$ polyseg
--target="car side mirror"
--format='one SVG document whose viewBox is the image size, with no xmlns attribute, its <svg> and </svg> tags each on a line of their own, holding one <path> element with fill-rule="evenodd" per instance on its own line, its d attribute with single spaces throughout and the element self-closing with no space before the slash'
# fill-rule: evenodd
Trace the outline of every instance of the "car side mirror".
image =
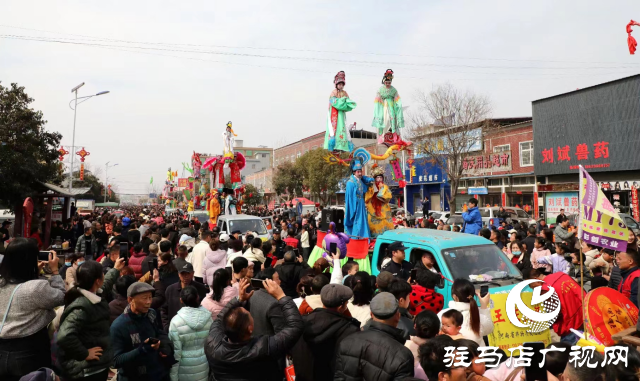
<svg viewBox="0 0 640 381">
<path fill-rule="evenodd" d="M 437 284 L 437 288 L 444 289 L 445 283 L 445 281 L 443 277 L 441 277 Z"/>
</svg>

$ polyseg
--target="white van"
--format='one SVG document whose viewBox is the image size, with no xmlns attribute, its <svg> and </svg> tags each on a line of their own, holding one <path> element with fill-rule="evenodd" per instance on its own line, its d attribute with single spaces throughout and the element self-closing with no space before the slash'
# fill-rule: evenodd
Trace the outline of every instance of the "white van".
<svg viewBox="0 0 640 381">
<path fill-rule="evenodd" d="M 253 232 L 257 234 L 259 238 L 261 238 L 263 242 L 269 240 L 271 236 L 267 229 L 263 220 L 261 217 L 243 214 L 236 215 L 220 215 L 218 218 L 217 225 L 220 229 L 221 234 L 230 234 L 235 231 L 240 231 L 243 235 L 247 232 Z"/>
</svg>

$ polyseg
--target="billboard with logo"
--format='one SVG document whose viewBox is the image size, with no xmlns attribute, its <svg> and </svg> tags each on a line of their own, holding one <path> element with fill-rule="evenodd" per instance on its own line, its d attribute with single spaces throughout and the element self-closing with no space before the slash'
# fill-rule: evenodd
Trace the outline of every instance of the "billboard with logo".
<svg viewBox="0 0 640 381">
<path fill-rule="evenodd" d="M 536 176 L 554 175 L 572 173 L 578 173 L 579 164 L 591 173 L 596 172 L 634 170 L 640 169 L 640 151 L 635 140 L 628 137 L 637 136 L 637 127 L 640 123 L 640 75 L 633 76 L 533 102 L 534 166 Z"/>
</svg>

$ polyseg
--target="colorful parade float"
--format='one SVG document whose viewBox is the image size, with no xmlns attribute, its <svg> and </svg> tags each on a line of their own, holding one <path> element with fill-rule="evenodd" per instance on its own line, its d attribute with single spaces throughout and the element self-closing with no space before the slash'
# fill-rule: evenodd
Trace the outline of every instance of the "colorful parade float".
<svg viewBox="0 0 640 381">
<path fill-rule="evenodd" d="M 193 152 L 190 165 L 182 162 L 183 168 L 191 175 L 179 187 L 182 191 L 181 195 L 182 203 L 187 206 L 187 212 L 206 211 L 209 218 L 209 226 L 212 230 L 217 224 L 218 217 L 223 214 L 240 214 L 243 203 L 243 196 L 246 188 L 242 183 L 241 172 L 247 164 L 244 155 L 239 152 L 234 152 L 234 144 L 236 135 L 233 130 L 232 123 L 228 122 L 225 130 L 222 134 L 224 147 L 221 155 L 207 155 Z M 165 187 L 168 196 L 167 201 L 171 200 L 172 188 L 176 187 L 175 182 L 168 178 Z"/>
<path fill-rule="evenodd" d="M 343 264 L 350 259 L 358 263 L 360 271 L 371 273 L 371 264 L 368 258 L 370 243 L 379 235 L 394 228 L 390 206 L 392 195 L 385 181 L 385 166 L 390 166 L 393 180 L 398 182 L 401 188 L 405 186 L 404 174 L 397 154 L 410 149 L 411 142 L 402 139 L 401 131 L 404 127 L 404 119 L 401 99 L 396 89 L 391 85 L 393 78 L 393 71 L 389 68 L 383 75 L 382 84 L 374 99 L 375 106 L 372 127 L 377 131 L 378 145 L 385 148 L 383 155 L 376 155 L 363 148 L 355 148 L 346 125 L 346 113 L 356 108 L 356 104 L 344 89 L 346 82 L 345 74 L 342 70 L 334 78 L 335 89 L 330 93 L 324 148 L 328 151 L 325 160 L 328 165 L 342 165 L 350 168 L 351 174 L 346 182 L 344 216 L 329 209 L 324 209 L 320 227 L 317 243 L 308 260 L 309 265 L 313 265 L 318 258 L 323 257 L 329 259 L 332 253 L 339 253 Z M 370 176 L 363 175 L 367 169 Z"/>
</svg>

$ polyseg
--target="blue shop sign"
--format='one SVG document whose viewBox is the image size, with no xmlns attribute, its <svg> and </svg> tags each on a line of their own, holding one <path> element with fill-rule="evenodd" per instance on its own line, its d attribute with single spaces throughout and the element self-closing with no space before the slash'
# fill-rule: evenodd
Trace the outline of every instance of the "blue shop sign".
<svg viewBox="0 0 640 381">
<path fill-rule="evenodd" d="M 420 184 L 439 183 L 443 183 L 447 181 L 446 172 L 443 172 L 441 167 L 433 163 L 429 159 L 423 158 L 419 158 L 414 161 L 410 169 L 408 165 L 405 176 L 408 184 Z M 411 171 L 413 168 L 413 176 L 411 176 Z"/>
<path fill-rule="evenodd" d="M 472 195 L 476 194 L 480 195 L 484 195 L 488 194 L 488 191 L 487 187 L 469 187 L 468 190 L 468 194 Z"/>
</svg>

